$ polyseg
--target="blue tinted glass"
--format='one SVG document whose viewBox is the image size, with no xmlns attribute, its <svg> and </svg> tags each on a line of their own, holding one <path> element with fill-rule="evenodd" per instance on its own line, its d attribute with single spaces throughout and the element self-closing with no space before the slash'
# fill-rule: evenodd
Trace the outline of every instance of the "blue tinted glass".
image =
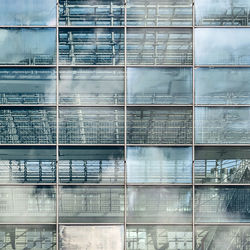
<svg viewBox="0 0 250 250">
<path fill-rule="evenodd" d="M 127 103 L 130 104 L 192 104 L 192 72 L 191 68 L 127 68 Z"/>
<path fill-rule="evenodd" d="M 50 28 L 29 28 L 31 29 L 23 28 L 0 28 L 0 48 L 1 52 L 0 57 L 0 64 L 23 65 L 46 65 L 55 64 L 56 44 L 56 29 Z"/>
<path fill-rule="evenodd" d="M 184 147 L 186 148 L 180 147 L 127 147 L 127 182 L 130 183 L 192 183 L 192 148 Z"/>
<path fill-rule="evenodd" d="M 43 68 L 45 69 L 37 68 L 0 68 L 0 103 L 3 104 L 56 104 L 56 73 L 55 69 L 51 69 Z"/>
<path fill-rule="evenodd" d="M 13 0 L 1 0 L 0 17 L 0 21 L 1 25 L 56 25 L 56 0 L 17 0 L 19 1 Z"/>
<path fill-rule="evenodd" d="M 250 42 L 249 44 L 250 36 L 250 30 L 242 28 L 233 29 L 221 28 L 201 28 L 195 30 L 195 64 L 198 65 L 250 65 Z"/>
</svg>

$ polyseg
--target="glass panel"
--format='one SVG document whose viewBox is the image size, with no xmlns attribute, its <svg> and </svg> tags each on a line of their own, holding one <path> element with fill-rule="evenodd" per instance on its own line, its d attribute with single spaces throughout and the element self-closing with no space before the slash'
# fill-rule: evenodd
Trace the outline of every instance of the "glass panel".
<svg viewBox="0 0 250 250">
<path fill-rule="evenodd" d="M 71 250 L 82 249 L 95 250 L 99 249 L 108 250 L 124 250 L 124 227 L 119 225 L 112 225 L 100 226 L 102 225 L 94 226 L 68 226 L 60 226 L 60 250 Z"/>
<path fill-rule="evenodd" d="M 124 17 L 123 0 L 104 0 L 106 1 L 100 0 L 91 1 L 81 0 L 76 1 L 74 0 L 59 0 L 60 5 L 59 20 L 60 25 L 64 25 L 68 26 L 72 25 L 78 26 L 76 25 L 89 26 L 117 26 L 124 25 Z"/>
<path fill-rule="evenodd" d="M 250 183 L 250 147 L 197 147 L 195 151 L 195 179 L 196 183 Z"/>
<path fill-rule="evenodd" d="M 246 250 L 249 248 L 250 228 L 246 226 L 241 226 L 237 225 L 239 226 L 197 226 L 196 229 L 196 248 L 194 249 L 210 250 L 211 249 L 215 250 L 228 249 L 234 250 L 239 249 Z"/>
<path fill-rule="evenodd" d="M 229 144 L 233 144 L 250 143 L 250 107 L 200 107 L 195 109 L 195 139 L 196 143 L 200 143 Z"/>
<path fill-rule="evenodd" d="M 196 25 L 203 25 L 207 26 L 211 25 L 216 26 L 242 26 L 249 25 L 250 11 L 249 13 L 250 7 L 250 0 L 222 0 L 218 1 L 214 0 L 196 0 L 195 5 L 196 21 Z"/>
<path fill-rule="evenodd" d="M 119 183 L 123 184 L 124 180 L 124 148 L 122 147 L 59 147 L 59 155 L 60 159 L 59 164 L 59 178 L 61 182 L 66 183 Z"/>
<path fill-rule="evenodd" d="M 146 28 L 134 29 L 129 28 L 127 35 L 127 61 L 129 65 L 192 65 L 192 29 L 184 28 L 186 29 L 172 29 L 166 28 L 154 29 Z"/>
<path fill-rule="evenodd" d="M 0 249 L 7 250 L 18 249 L 16 250 L 27 249 L 45 249 L 56 250 L 56 226 L 50 225 L 0 225 Z"/>
<path fill-rule="evenodd" d="M 158 0 L 151 1 L 143 0 L 127 0 L 127 24 L 131 26 L 183 26 L 192 25 L 192 0 L 164 0 L 166 1 Z"/>
<path fill-rule="evenodd" d="M 82 65 L 117 65 L 124 64 L 124 29 L 120 28 L 121 29 L 97 28 L 95 29 L 91 28 L 83 29 L 65 28 L 61 28 L 59 32 L 59 59 L 61 64 Z"/>
<path fill-rule="evenodd" d="M 192 223 L 192 188 L 184 187 L 128 187 L 127 192 L 127 222 L 132 223 L 186 223 Z"/>
<path fill-rule="evenodd" d="M 233 29 L 221 28 L 202 28 L 198 29 L 195 29 L 195 63 L 198 65 L 250 65 L 250 43 L 248 42 L 250 39 L 250 30 L 242 28 Z"/>
<path fill-rule="evenodd" d="M 92 108 L 60 108 L 60 136 L 60 143 L 81 144 L 120 144 L 124 142 L 124 112 L 122 108 L 104 107 Z"/>
<path fill-rule="evenodd" d="M 156 249 L 163 250 L 167 249 L 176 250 L 192 250 L 192 226 L 142 226 L 144 225 L 138 226 L 131 226 L 127 225 L 127 250 L 135 250 Z"/>
<path fill-rule="evenodd" d="M 56 73 L 55 69 L 51 69 L 45 68 L 44 69 L 38 68 L 0 68 L 0 104 L 56 104 Z"/>
<path fill-rule="evenodd" d="M 56 181 L 56 151 L 55 147 L 0 147 L 0 182 L 5 183 L 50 183 Z"/>
<path fill-rule="evenodd" d="M 0 48 L 1 52 L 0 57 L 0 64 L 13 65 L 48 65 L 55 64 L 56 56 L 56 29 L 40 28 L 28 28 L 30 29 L 22 28 L 0 28 Z"/>
<path fill-rule="evenodd" d="M 192 109 L 187 107 L 172 107 L 156 108 L 150 107 L 146 108 L 135 107 L 137 108 L 128 108 L 127 116 L 127 142 L 130 144 L 192 144 Z"/>
<path fill-rule="evenodd" d="M 249 206 L 250 202 L 250 187 L 217 187 L 196 187 L 195 194 L 195 212 L 196 222 L 250 222 Z"/>
<path fill-rule="evenodd" d="M 0 120 L 2 121 L 0 124 L 0 143 L 3 144 L 52 144 L 56 142 L 56 108 L 28 108 L 7 108 L 9 109 L 3 108 L 0 109 Z"/>
<path fill-rule="evenodd" d="M 70 68 L 72 69 L 64 68 L 60 69 L 59 91 L 60 103 L 65 104 L 85 104 L 89 105 L 94 104 L 109 104 L 107 105 L 116 104 L 124 104 L 124 70 L 119 68 Z"/>
<path fill-rule="evenodd" d="M 127 68 L 127 100 L 128 104 L 192 104 L 192 68 Z"/>
<path fill-rule="evenodd" d="M 56 222 L 56 191 L 54 187 L 50 186 L 12 186 L 0 186 L 0 223 L 52 223 Z"/>
<path fill-rule="evenodd" d="M 75 223 L 81 222 L 96 223 L 122 223 L 124 218 L 124 188 L 112 186 L 94 187 L 72 186 L 67 186 L 63 187 L 60 187 L 59 192 L 60 193 L 59 200 L 59 216 L 60 222 Z"/>
<path fill-rule="evenodd" d="M 195 82 L 196 80 L 195 89 L 195 95 L 196 104 L 250 104 L 250 86 L 249 82 L 250 76 L 250 69 L 246 68 L 199 68 L 195 70 Z"/>
<path fill-rule="evenodd" d="M 127 182 L 130 183 L 192 183 L 192 147 L 127 147 Z"/>
<path fill-rule="evenodd" d="M 17 0 L 19 1 L 13 0 L 1 0 L 0 17 L 0 21 L 1 25 L 29 25 L 27 26 L 36 25 L 56 25 L 56 0 Z"/>
</svg>

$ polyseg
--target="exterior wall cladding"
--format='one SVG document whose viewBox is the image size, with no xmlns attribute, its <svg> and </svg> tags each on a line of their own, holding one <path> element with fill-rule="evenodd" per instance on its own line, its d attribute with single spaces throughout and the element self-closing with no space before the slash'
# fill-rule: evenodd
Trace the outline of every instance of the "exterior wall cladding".
<svg viewBox="0 0 250 250">
<path fill-rule="evenodd" d="M 84 250 L 250 250 L 250 0 L 0 0 L 0 215 L 0 249 L 7 250 L 41 249 Z"/>
</svg>

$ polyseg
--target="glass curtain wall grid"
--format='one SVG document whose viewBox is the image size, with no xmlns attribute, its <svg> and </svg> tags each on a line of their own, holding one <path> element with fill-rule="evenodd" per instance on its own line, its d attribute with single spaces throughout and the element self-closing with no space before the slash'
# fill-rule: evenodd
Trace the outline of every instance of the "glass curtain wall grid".
<svg viewBox="0 0 250 250">
<path fill-rule="evenodd" d="M 193 250 L 250 249 L 250 199 L 250 59 L 249 36 L 250 0 L 153 0 L 26 0 L 1 0 L 0 19 L 0 146 L 0 249 L 65 249 L 141 250 L 172 249 Z"/>
</svg>

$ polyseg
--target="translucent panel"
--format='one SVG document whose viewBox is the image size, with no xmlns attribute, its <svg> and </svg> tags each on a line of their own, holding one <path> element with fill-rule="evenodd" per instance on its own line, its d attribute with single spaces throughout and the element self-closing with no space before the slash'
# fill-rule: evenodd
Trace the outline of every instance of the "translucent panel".
<svg viewBox="0 0 250 250">
<path fill-rule="evenodd" d="M 54 187 L 50 186 L 18 186 L 0 186 L 0 223 L 40 223 L 38 222 L 47 223 L 51 223 L 56 222 L 56 191 Z"/>
<path fill-rule="evenodd" d="M 47 249 L 56 250 L 56 226 L 50 225 L 0 225 L 0 249 L 7 250 L 18 249 L 16 250 L 27 249 Z"/>
<path fill-rule="evenodd" d="M 126 238 L 127 245 L 127 250 L 134 250 L 157 249 L 161 250 L 168 249 L 175 250 L 179 249 L 186 250 L 192 250 L 192 227 L 190 226 L 149 226 L 131 226 L 127 225 L 127 240 Z"/>
<path fill-rule="evenodd" d="M 119 68 L 75 68 L 71 69 L 65 68 L 61 68 L 60 71 L 59 89 L 59 93 L 60 103 L 65 104 L 85 104 L 89 105 L 94 104 L 109 104 L 107 105 L 116 104 L 124 104 L 124 70 Z"/>
<path fill-rule="evenodd" d="M 68 144 L 118 144 L 124 142 L 124 112 L 122 108 L 104 107 L 92 108 L 60 108 L 60 129 L 59 134 L 60 143 Z"/>
<path fill-rule="evenodd" d="M 0 103 L 3 104 L 56 104 L 56 73 L 55 69 L 43 68 L 45 69 L 37 68 L 0 68 Z"/>
<path fill-rule="evenodd" d="M 192 25 L 192 0 L 159 0 L 150 1 L 144 0 L 127 0 L 127 24 L 131 26 L 181 26 Z"/>
<path fill-rule="evenodd" d="M 56 25 L 56 0 L 17 0 L 19 1 L 13 0 L 1 0 L 0 21 L 1 25 L 30 25 L 28 26 L 35 25 Z"/>
<path fill-rule="evenodd" d="M 56 181 L 56 151 L 55 147 L 0 147 L 0 182 L 3 183 L 50 183 Z"/>
<path fill-rule="evenodd" d="M 56 108 L 23 108 L 0 108 L 0 121 L 1 119 L 0 128 L 0 144 L 51 144 L 56 142 Z"/>
<path fill-rule="evenodd" d="M 124 12 L 123 5 L 124 5 L 122 0 L 98 0 L 92 1 L 80 0 L 76 1 L 72 0 L 59 0 L 60 5 L 59 20 L 59 24 L 68 26 L 72 25 L 75 26 L 79 25 L 86 26 L 119 26 L 124 24 Z"/>
<path fill-rule="evenodd" d="M 124 184 L 124 147 L 60 147 L 59 149 L 59 178 L 61 182 L 68 183 L 119 183 Z"/>
<path fill-rule="evenodd" d="M 250 104 L 250 86 L 249 82 L 250 76 L 250 69 L 246 68 L 199 68 L 195 70 L 195 95 L 196 104 Z"/>
<path fill-rule="evenodd" d="M 184 187 L 136 187 L 128 187 L 127 192 L 127 222 L 132 223 L 178 223 L 176 222 L 185 223 L 192 223 L 192 188 Z"/>
<path fill-rule="evenodd" d="M 135 108 L 128 108 L 127 117 L 127 142 L 130 144 L 192 144 L 192 109 L 187 107 L 181 107 L 183 108 L 176 107 L 154 108 L 152 107 L 148 108 L 144 108 L 137 107 Z"/>
<path fill-rule="evenodd" d="M 238 249 L 247 250 L 249 249 L 250 228 L 246 226 L 242 226 L 236 225 L 238 226 L 197 226 L 196 229 L 196 248 L 194 249 L 210 250 L 211 249 L 215 250 L 228 249 L 234 250 Z"/>
<path fill-rule="evenodd" d="M 130 104 L 192 104 L 192 72 L 191 68 L 127 68 L 127 103 Z"/>
<path fill-rule="evenodd" d="M 250 30 L 242 28 L 233 29 L 221 28 L 201 28 L 195 30 L 195 64 L 198 65 L 250 65 L 250 45 L 248 41 L 250 40 Z"/>
<path fill-rule="evenodd" d="M 0 64 L 13 65 L 48 65 L 55 64 L 56 56 L 56 29 L 40 28 L 32 28 L 28 29 L 24 28 L 0 28 L 0 48 L 1 52 L 0 57 Z"/>
<path fill-rule="evenodd" d="M 129 65 L 192 65 L 192 29 L 184 28 L 186 29 L 180 29 L 161 28 L 157 29 L 147 28 L 148 29 L 143 28 L 137 29 L 133 28 L 129 28 L 127 35 L 127 61 Z"/>
<path fill-rule="evenodd" d="M 127 147 L 127 182 L 130 183 L 192 183 L 192 147 Z"/>
<path fill-rule="evenodd" d="M 108 225 L 104 226 L 100 225 L 96 226 L 67 226 L 62 225 L 60 228 L 60 250 L 71 250 L 82 249 L 95 250 L 99 249 L 108 250 L 124 250 L 124 227 L 119 225 Z"/>
<path fill-rule="evenodd" d="M 196 183 L 250 183 L 250 147 L 197 147 L 195 151 L 195 179 Z"/>
<path fill-rule="evenodd" d="M 75 223 L 81 222 L 96 223 L 113 223 L 117 222 L 122 223 L 124 214 L 124 188 L 112 186 L 113 187 L 106 186 L 100 187 L 66 186 L 64 187 L 60 187 L 59 194 L 59 218 L 60 222 Z"/>
<path fill-rule="evenodd" d="M 249 13 L 250 7 L 250 0 L 222 0 L 218 1 L 214 0 L 196 0 L 195 5 L 196 21 L 196 25 L 203 25 L 207 26 L 211 25 L 218 26 L 229 26 L 227 25 L 236 26 L 242 26 L 249 25 L 250 11 Z"/>
<path fill-rule="evenodd" d="M 195 139 L 196 143 L 200 143 L 229 144 L 242 144 L 250 142 L 250 107 L 197 107 L 195 110 Z"/>
<path fill-rule="evenodd" d="M 90 28 L 84 29 L 64 28 L 59 29 L 59 60 L 61 64 L 82 65 L 117 65 L 124 64 L 124 29 L 106 28 L 95 28 L 97 29 Z"/>
<path fill-rule="evenodd" d="M 249 208 L 250 200 L 250 187 L 245 187 L 239 186 L 237 187 L 196 187 L 195 196 L 195 212 L 196 222 L 249 222 L 250 220 Z"/>
</svg>

